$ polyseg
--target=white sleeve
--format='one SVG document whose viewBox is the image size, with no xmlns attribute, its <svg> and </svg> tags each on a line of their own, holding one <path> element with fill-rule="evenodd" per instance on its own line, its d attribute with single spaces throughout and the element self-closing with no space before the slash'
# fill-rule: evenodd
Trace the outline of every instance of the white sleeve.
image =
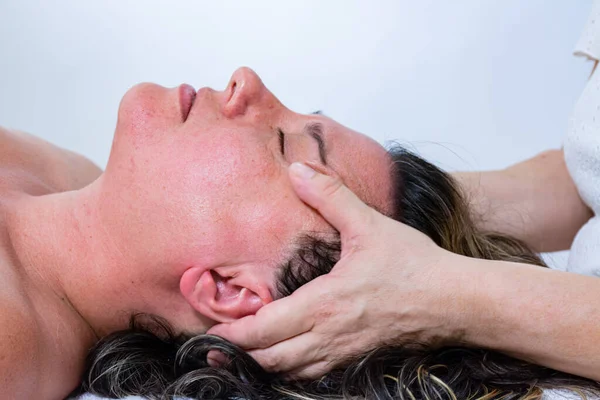
<svg viewBox="0 0 600 400">
<path fill-rule="evenodd" d="M 600 0 L 594 0 L 591 12 L 581 36 L 575 48 L 574 53 L 577 56 L 582 56 L 592 60 L 600 60 Z"/>
</svg>

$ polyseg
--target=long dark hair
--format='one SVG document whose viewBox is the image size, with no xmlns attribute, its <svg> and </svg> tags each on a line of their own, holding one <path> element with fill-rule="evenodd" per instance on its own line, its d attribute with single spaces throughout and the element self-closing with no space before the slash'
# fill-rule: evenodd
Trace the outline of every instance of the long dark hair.
<svg viewBox="0 0 600 400">
<path fill-rule="evenodd" d="M 88 392 L 115 398 L 138 395 L 154 399 L 170 399 L 181 396 L 197 399 L 330 399 L 351 398 L 416 400 L 467 399 L 489 400 L 493 399 L 516 400 L 540 399 L 544 389 L 565 389 L 577 392 L 584 398 L 586 394 L 600 394 L 600 383 L 516 359 L 493 351 L 462 347 L 432 349 L 415 344 L 380 347 L 351 360 L 340 360 L 339 366 L 319 380 L 291 382 L 266 372 L 242 349 L 219 337 L 207 335 L 188 336 L 175 333 L 166 322 L 152 316 L 133 317 L 129 329 L 111 334 L 100 341 L 89 354 L 86 369 L 79 392 Z M 439 246 L 459 254 L 482 259 L 506 260 L 545 266 L 544 262 L 522 242 L 504 235 L 478 230 L 471 216 L 464 196 L 451 176 L 400 146 L 394 146 L 388 151 L 393 163 L 394 197 L 397 201 L 393 218 L 417 229 L 431 237 Z M 281 295 L 289 295 L 300 286 L 331 269 L 339 257 L 339 238 L 329 239 L 306 237 L 296 255 L 281 271 L 278 288 Z M 218 350 L 228 356 L 230 363 L 220 368 L 210 367 L 205 358 L 210 350 Z"/>
</svg>

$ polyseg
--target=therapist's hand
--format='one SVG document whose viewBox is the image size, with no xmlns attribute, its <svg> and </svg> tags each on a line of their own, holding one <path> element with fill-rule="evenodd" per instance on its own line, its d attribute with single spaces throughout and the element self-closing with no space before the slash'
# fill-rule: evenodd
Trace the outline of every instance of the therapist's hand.
<svg viewBox="0 0 600 400">
<path fill-rule="evenodd" d="M 326 373 L 340 361 L 384 344 L 414 342 L 423 343 L 442 342 L 455 334 L 456 321 L 451 320 L 447 311 L 449 304 L 458 307 L 457 297 L 447 291 L 455 285 L 451 282 L 453 254 L 438 247 L 426 235 L 384 216 L 366 205 L 337 179 L 316 172 L 302 164 L 292 164 L 290 176 L 298 197 L 314 208 L 340 232 L 342 244 L 341 258 L 331 272 L 312 281 L 289 296 L 266 305 L 255 314 L 230 323 L 214 326 L 208 333 L 221 336 L 244 348 L 268 371 L 284 373 L 293 378 L 316 378 Z"/>
</svg>

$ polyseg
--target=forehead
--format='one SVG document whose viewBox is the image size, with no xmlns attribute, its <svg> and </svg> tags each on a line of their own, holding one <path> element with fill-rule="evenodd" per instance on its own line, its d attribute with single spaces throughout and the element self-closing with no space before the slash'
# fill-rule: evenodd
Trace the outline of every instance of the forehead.
<svg viewBox="0 0 600 400">
<path fill-rule="evenodd" d="M 344 183 L 348 187 L 367 204 L 386 214 L 391 214 L 393 205 L 392 196 L 392 179 L 391 172 L 392 162 L 384 147 L 372 138 L 348 128 L 326 117 L 318 117 L 319 122 L 323 124 L 324 134 L 329 155 L 328 164 L 340 177 Z"/>
</svg>

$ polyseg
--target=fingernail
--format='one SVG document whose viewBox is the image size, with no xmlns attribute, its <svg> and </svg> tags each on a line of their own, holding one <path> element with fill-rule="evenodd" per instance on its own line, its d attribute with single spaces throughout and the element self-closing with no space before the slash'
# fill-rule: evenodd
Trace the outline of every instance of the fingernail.
<svg viewBox="0 0 600 400">
<path fill-rule="evenodd" d="M 305 164 L 298 162 L 294 162 L 296 163 L 291 164 L 290 169 L 293 174 L 302 179 L 311 179 L 316 173 L 317 172 Z"/>
</svg>

